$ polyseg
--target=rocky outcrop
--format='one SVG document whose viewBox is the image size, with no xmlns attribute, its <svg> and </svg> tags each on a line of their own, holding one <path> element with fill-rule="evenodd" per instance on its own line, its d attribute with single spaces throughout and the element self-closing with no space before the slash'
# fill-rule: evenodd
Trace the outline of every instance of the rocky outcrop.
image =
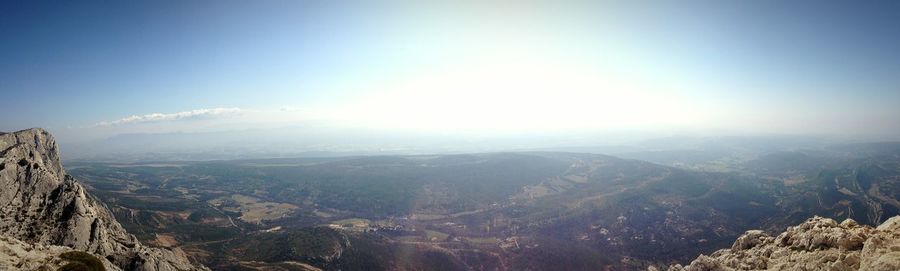
<svg viewBox="0 0 900 271">
<path fill-rule="evenodd" d="M 860 225 L 849 219 L 839 224 L 835 220 L 819 217 L 812 218 L 797 226 L 790 227 L 775 238 L 757 230 L 748 231 L 737 239 L 731 248 L 717 251 L 708 256 L 702 255 L 686 266 L 677 265 L 668 267 L 668 271 L 744 270 L 900 270 L 900 215 L 888 220 L 876 228 Z"/>
<path fill-rule="evenodd" d="M 14 238 L 5 236 L 0 236 L 0 270 L 56 270 L 72 261 L 66 258 L 66 253 L 77 252 L 70 247 L 50 245 L 35 244 L 23 242 Z M 109 271 L 118 271 L 122 269 L 105 259 L 101 257 L 93 257 L 98 261 Z"/>
<path fill-rule="evenodd" d="M 30 129 L 12 133 L 0 134 L 0 234 L 31 244 L 63 246 L 100 256 L 124 270 L 156 270 L 165 271 L 206 269 L 192 265 L 182 251 L 145 247 L 134 236 L 127 233 L 104 205 L 86 192 L 83 186 L 65 172 L 60 162 L 58 148 L 52 136 L 42 129 Z"/>
</svg>

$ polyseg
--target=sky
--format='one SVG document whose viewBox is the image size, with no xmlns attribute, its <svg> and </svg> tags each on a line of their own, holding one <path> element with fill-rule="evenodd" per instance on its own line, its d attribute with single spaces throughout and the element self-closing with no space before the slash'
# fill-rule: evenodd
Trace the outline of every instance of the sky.
<svg viewBox="0 0 900 271">
<path fill-rule="evenodd" d="M 896 140 L 900 138 L 900 2 L 888 1 L 78 1 L 2 1 L 0 11 L 0 132 L 35 127 L 48 128 L 62 142 L 78 142 L 131 134 L 156 133 L 206 133 L 289 127 L 347 133 L 365 131 L 413 137 L 425 134 L 468 135 L 570 134 L 634 130 L 834 135 Z"/>
</svg>

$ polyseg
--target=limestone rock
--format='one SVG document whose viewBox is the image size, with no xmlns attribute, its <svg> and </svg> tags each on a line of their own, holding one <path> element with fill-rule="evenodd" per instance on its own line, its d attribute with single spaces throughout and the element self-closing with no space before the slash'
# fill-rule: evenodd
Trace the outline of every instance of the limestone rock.
<svg viewBox="0 0 900 271">
<path fill-rule="evenodd" d="M 29 244 L 63 246 L 97 255 L 126 270 L 202 270 L 206 268 L 192 265 L 182 251 L 145 247 L 132 235 L 128 234 L 104 205 L 86 192 L 83 186 L 65 172 L 60 162 L 58 148 L 52 136 L 44 130 L 35 128 L 12 133 L 0 133 L 0 233 Z"/>
<path fill-rule="evenodd" d="M 75 251 L 75 250 L 69 247 L 61 246 L 34 244 L 26 243 L 14 238 L 0 235 L 0 270 L 55 270 L 69 262 L 61 256 L 65 253 Z M 117 271 L 121 269 L 106 259 L 101 257 L 97 257 L 108 271 Z"/>
<path fill-rule="evenodd" d="M 861 225 L 850 219 L 840 223 L 828 218 L 814 217 L 797 226 L 790 227 L 783 233 L 773 238 L 758 230 L 752 230 L 739 237 L 731 248 L 717 251 L 708 256 L 702 255 L 686 266 L 676 265 L 670 266 L 667 271 L 754 270 L 900 270 L 900 215 L 889 219 L 876 228 Z"/>
</svg>

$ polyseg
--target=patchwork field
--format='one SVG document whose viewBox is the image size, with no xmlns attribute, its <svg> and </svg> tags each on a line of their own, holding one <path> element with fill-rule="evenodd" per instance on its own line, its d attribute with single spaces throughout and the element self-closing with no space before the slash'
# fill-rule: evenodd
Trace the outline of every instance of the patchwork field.
<svg viewBox="0 0 900 271">
<path fill-rule="evenodd" d="M 299 208 L 295 205 L 285 203 L 271 202 L 263 201 L 254 197 L 237 194 L 231 196 L 216 198 L 207 202 L 213 206 L 219 208 L 225 211 L 240 213 L 239 219 L 249 223 L 259 224 L 261 222 L 267 220 L 273 220 L 286 217 Z"/>
</svg>

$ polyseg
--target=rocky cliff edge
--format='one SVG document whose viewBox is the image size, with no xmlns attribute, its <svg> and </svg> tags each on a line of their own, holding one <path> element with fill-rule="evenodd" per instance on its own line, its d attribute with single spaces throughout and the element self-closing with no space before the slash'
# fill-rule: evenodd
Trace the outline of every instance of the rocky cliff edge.
<svg viewBox="0 0 900 271">
<path fill-rule="evenodd" d="M 900 270 L 900 215 L 889 219 L 876 228 L 858 224 L 850 218 L 839 223 L 832 219 L 819 217 L 812 218 L 797 226 L 789 227 L 786 231 L 775 237 L 770 236 L 759 230 L 748 231 L 737 239 L 731 248 L 719 250 L 708 256 L 702 255 L 686 266 L 676 265 L 668 267 L 668 271 L 752 270 L 880 270 Z M 649 270 L 659 270 L 652 266 Z"/>
<path fill-rule="evenodd" d="M 147 247 L 143 245 L 132 235 L 127 233 L 103 204 L 89 194 L 77 180 L 66 174 L 60 161 L 58 148 L 52 136 L 44 130 L 35 128 L 12 133 L 0 133 L 0 235 L 3 240 L 11 240 L 0 252 L 14 251 L 16 247 L 36 246 L 42 248 L 60 246 L 92 254 L 123 270 L 169 271 L 188 270 L 208 270 L 204 267 L 193 265 L 182 251 Z M 5 263 L 8 267 L 17 263 Z"/>
</svg>

